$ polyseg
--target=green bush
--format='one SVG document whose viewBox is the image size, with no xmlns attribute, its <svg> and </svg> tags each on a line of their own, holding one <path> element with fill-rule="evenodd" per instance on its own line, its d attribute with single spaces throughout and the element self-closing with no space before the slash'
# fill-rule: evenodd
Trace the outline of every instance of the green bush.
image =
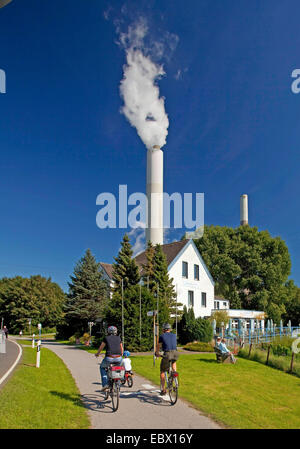
<svg viewBox="0 0 300 449">
<path fill-rule="evenodd" d="M 75 344 L 76 343 L 76 339 L 75 336 L 71 336 L 69 339 L 69 343 L 71 344 Z"/>
<path fill-rule="evenodd" d="M 200 342 L 196 341 L 198 342 L 193 342 L 186 344 L 183 348 L 183 349 L 191 351 L 204 352 L 214 352 L 214 349 L 211 343 L 204 342 Z"/>
<path fill-rule="evenodd" d="M 210 342 L 213 337 L 213 329 L 211 324 L 209 320 L 199 317 L 196 319 L 192 308 L 188 309 L 184 305 L 183 315 L 178 327 L 179 340 L 181 344 L 186 344 L 193 341 Z"/>
</svg>

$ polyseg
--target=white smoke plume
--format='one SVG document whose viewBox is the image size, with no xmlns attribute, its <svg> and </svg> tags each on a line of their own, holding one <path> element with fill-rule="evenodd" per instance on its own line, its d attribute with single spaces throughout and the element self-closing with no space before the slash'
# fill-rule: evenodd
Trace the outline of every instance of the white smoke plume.
<svg viewBox="0 0 300 449">
<path fill-rule="evenodd" d="M 145 21 L 141 20 L 135 26 L 128 27 L 128 33 L 120 33 L 120 44 L 125 48 L 127 63 L 124 67 L 124 75 L 120 85 L 120 93 L 125 105 L 120 110 L 126 117 L 132 126 L 135 127 L 139 136 L 147 148 L 151 148 L 154 144 L 163 147 L 166 143 L 166 139 L 168 132 L 169 121 L 165 110 L 164 97 L 160 97 L 159 89 L 156 83 L 165 73 L 162 66 L 154 62 L 151 58 L 150 51 L 145 48 L 144 43 L 144 38 L 148 31 Z M 158 54 L 160 58 L 163 52 L 163 48 L 161 43 L 155 42 L 152 47 Z"/>
</svg>

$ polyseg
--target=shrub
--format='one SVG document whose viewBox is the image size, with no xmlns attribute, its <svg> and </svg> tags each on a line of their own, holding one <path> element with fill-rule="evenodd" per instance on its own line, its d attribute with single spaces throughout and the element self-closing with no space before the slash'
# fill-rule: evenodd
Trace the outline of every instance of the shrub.
<svg viewBox="0 0 300 449">
<path fill-rule="evenodd" d="M 201 342 L 196 341 L 198 342 L 194 342 L 186 344 L 183 348 L 183 349 L 191 351 L 204 352 L 213 352 L 214 350 L 214 349 L 211 343 Z"/>
<path fill-rule="evenodd" d="M 185 305 L 184 308 L 183 315 L 178 327 L 179 340 L 181 344 L 186 344 L 193 341 L 197 341 L 208 342 L 212 340 L 213 336 L 213 331 L 211 323 L 206 319 L 200 317 L 196 319 L 192 307 L 188 311 Z"/>
<path fill-rule="evenodd" d="M 200 318 L 201 317 L 197 318 L 193 324 L 192 329 L 193 327 L 193 339 L 202 342 L 206 342 L 206 343 L 211 341 L 213 337 L 213 329 L 211 324 L 208 319 Z"/>
<path fill-rule="evenodd" d="M 80 343 L 82 344 L 86 344 L 90 339 L 91 338 L 89 333 L 84 333 L 82 337 L 80 337 Z"/>
<path fill-rule="evenodd" d="M 68 341 L 69 341 L 70 344 L 75 344 L 76 340 L 75 336 L 71 336 Z"/>
</svg>

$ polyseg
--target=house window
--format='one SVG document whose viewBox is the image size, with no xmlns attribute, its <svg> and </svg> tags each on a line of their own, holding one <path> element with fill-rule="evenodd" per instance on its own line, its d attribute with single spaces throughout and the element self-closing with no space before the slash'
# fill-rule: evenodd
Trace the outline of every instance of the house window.
<svg viewBox="0 0 300 449">
<path fill-rule="evenodd" d="M 194 292 L 192 291 L 188 291 L 188 307 L 194 307 Z"/>
<path fill-rule="evenodd" d="M 201 293 L 201 305 L 202 307 L 206 307 L 207 303 L 206 302 L 206 293 Z"/>
<path fill-rule="evenodd" d="M 194 268 L 194 278 L 195 280 L 199 280 L 199 265 L 196 265 L 195 263 Z"/>
<path fill-rule="evenodd" d="M 220 304 L 218 300 L 217 303 L 216 301 L 217 307 L 215 308 L 219 309 L 220 308 Z"/>
<path fill-rule="evenodd" d="M 227 307 L 227 303 L 225 302 L 223 302 L 223 306 L 226 308 Z"/>
<path fill-rule="evenodd" d="M 182 276 L 186 278 L 188 278 L 188 263 L 186 262 L 182 262 Z"/>
</svg>

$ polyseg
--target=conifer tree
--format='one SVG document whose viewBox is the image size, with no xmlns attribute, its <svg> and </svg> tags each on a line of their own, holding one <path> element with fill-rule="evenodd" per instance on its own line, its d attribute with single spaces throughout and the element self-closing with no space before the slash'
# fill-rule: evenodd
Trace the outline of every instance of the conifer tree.
<svg viewBox="0 0 300 449">
<path fill-rule="evenodd" d="M 70 329 L 80 332 L 87 330 L 89 321 L 94 321 L 102 316 L 104 306 L 109 294 L 108 285 L 107 281 L 104 279 L 100 264 L 96 261 L 89 248 L 85 254 L 75 266 L 74 273 L 70 278 L 68 300 L 66 306 L 66 312 L 65 319 Z"/>
<path fill-rule="evenodd" d="M 164 322 L 168 321 L 172 323 L 175 321 L 176 307 L 176 293 L 172 282 L 173 278 L 169 279 L 168 268 L 166 258 L 164 253 L 160 244 L 155 245 L 155 251 L 153 261 L 153 284 L 152 293 L 159 296 L 159 322 L 161 326 Z M 177 303 L 177 314 L 180 317 L 182 313 L 181 310 L 178 310 L 178 307 L 182 305 L 181 303 Z"/>
<path fill-rule="evenodd" d="M 145 286 L 147 286 L 147 287 L 149 291 L 153 291 L 155 286 L 154 273 L 154 262 L 155 248 L 152 243 L 151 241 L 148 241 L 146 250 L 145 252 L 147 260 L 147 263 L 142 265 L 143 271 L 143 275 L 142 279 Z"/>
<path fill-rule="evenodd" d="M 140 279 L 139 269 L 134 259 L 132 258 L 133 254 L 132 248 L 127 234 L 125 234 L 123 238 L 122 245 L 118 255 L 115 259 L 116 262 L 113 265 L 113 270 L 112 274 L 114 283 L 114 291 L 121 291 L 122 280 L 123 278 L 123 288 L 125 289 L 131 286 L 137 285 L 139 283 Z"/>
<path fill-rule="evenodd" d="M 124 332 L 124 348 L 131 351 L 147 351 L 153 349 L 153 318 L 148 316 L 147 315 L 147 311 L 155 309 L 155 301 L 153 296 L 145 286 L 136 285 L 127 287 L 123 293 Z M 117 327 L 118 333 L 122 339 L 122 295 L 120 291 L 114 291 L 112 299 L 107 304 L 105 311 L 105 321 L 107 326 L 113 325 Z M 141 305 L 141 341 L 140 338 L 140 303 Z M 141 304 L 140 301 L 140 294 L 141 296 Z"/>
</svg>

